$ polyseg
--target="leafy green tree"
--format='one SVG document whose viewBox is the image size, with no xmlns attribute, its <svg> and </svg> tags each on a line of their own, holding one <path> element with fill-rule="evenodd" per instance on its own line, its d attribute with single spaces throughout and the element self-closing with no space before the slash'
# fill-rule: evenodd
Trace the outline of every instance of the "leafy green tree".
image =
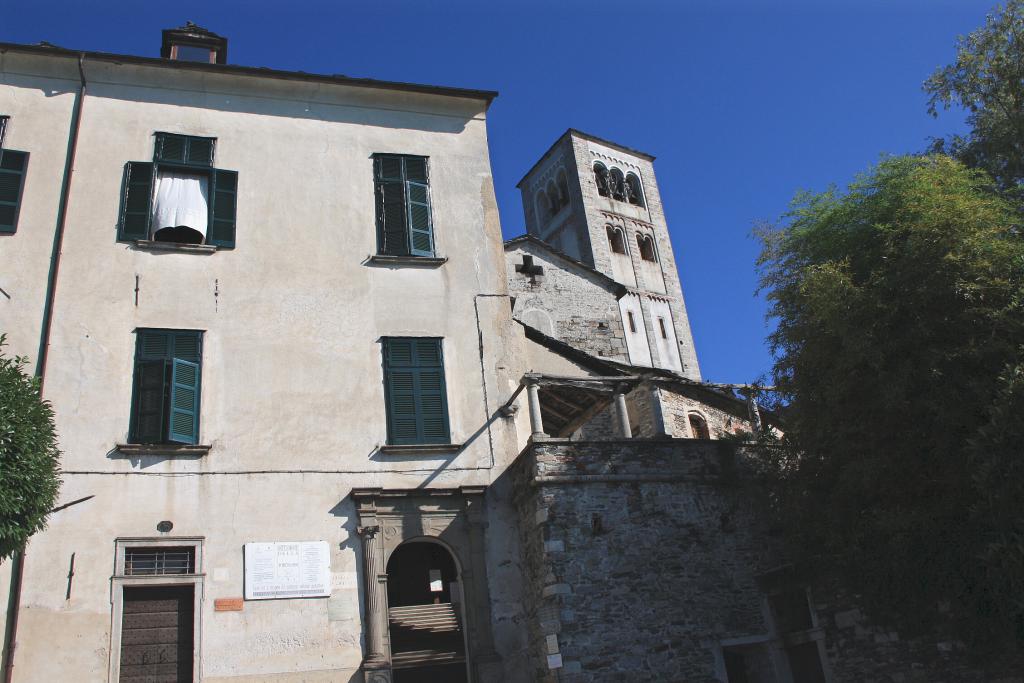
<svg viewBox="0 0 1024 683">
<path fill-rule="evenodd" d="M 984 27 L 958 39 L 956 62 L 939 69 L 924 83 L 924 90 L 929 96 L 929 112 L 936 117 L 940 108 L 948 110 L 953 105 L 965 108 L 971 131 L 969 135 L 934 141 L 933 151 L 950 153 L 970 166 L 985 169 L 995 178 L 1003 190 L 1012 191 L 1018 199 L 1023 198 L 1024 168 L 1024 0 L 1009 0 L 1005 7 L 997 7 L 995 13 L 989 16 Z"/>
<path fill-rule="evenodd" d="M 991 191 L 991 178 L 947 156 L 887 158 L 842 191 L 798 195 L 781 224 L 761 229 L 760 280 L 778 324 L 769 341 L 777 358 L 772 377 L 786 406 L 788 450 L 770 464 L 779 516 L 800 561 L 842 577 L 878 617 L 923 627 L 958 618 L 963 633 L 991 642 L 1015 630 L 1024 637 L 1024 390 L 1024 245 L 1013 227 L 1019 216 L 1008 198 Z"/>
<path fill-rule="evenodd" d="M 31 535 L 44 528 L 48 512 L 52 509 L 59 489 L 59 458 L 51 406 L 40 397 L 38 380 L 27 375 L 24 369 L 27 359 L 23 357 L 8 357 L 2 353 L 5 338 L 0 334 L 0 561 L 23 547 Z"/>
</svg>

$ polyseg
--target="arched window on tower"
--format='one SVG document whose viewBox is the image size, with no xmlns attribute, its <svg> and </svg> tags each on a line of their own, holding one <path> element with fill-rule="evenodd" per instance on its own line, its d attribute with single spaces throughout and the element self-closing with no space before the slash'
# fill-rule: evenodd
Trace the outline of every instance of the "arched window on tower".
<svg viewBox="0 0 1024 683">
<path fill-rule="evenodd" d="M 600 195 L 606 197 L 610 196 L 609 183 L 609 177 L 607 168 L 599 162 L 596 162 L 593 166 L 596 185 Z"/>
<path fill-rule="evenodd" d="M 563 170 L 558 173 L 557 183 L 559 198 L 559 206 L 561 208 L 569 204 L 569 190 L 567 178 L 565 171 Z"/>
<path fill-rule="evenodd" d="M 653 238 L 647 235 L 641 233 L 637 233 L 636 238 L 639 251 L 642 260 L 653 262 L 657 262 L 654 246 Z"/>
<path fill-rule="evenodd" d="M 641 207 L 645 206 L 644 202 L 642 188 L 639 178 L 634 173 L 628 173 L 625 179 L 625 188 L 628 202 Z"/>
<path fill-rule="evenodd" d="M 612 253 L 624 254 L 626 253 L 625 242 L 622 231 L 619 229 L 609 225 L 610 226 L 606 226 L 607 236 Z"/>
<path fill-rule="evenodd" d="M 550 217 L 554 217 L 560 211 L 561 205 L 559 194 L 554 182 L 549 181 L 547 185 L 547 192 L 550 211 Z"/>
<path fill-rule="evenodd" d="M 618 168 L 614 168 L 610 171 L 609 178 L 612 199 L 625 202 L 626 198 L 625 181 L 622 173 Z"/>
<path fill-rule="evenodd" d="M 538 191 L 536 198 L 536 213 L 538 220 L 545 221 L 550 215 L 550 203 L 546 191 L 542 189 Z"/>
<path fill-rule="evenodd" d="M 710 439 L 710 435 L 706 421 L 700 416 L 692 412 L 688 417 L 689 424 L 692 438 L 699 439 Z"/>
</svg>

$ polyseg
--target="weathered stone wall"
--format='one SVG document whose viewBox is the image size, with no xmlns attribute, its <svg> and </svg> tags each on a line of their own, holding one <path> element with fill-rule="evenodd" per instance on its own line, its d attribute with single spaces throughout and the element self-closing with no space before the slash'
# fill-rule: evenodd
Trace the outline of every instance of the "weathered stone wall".
<svg viewBox="0 0 1024 683">
<path fill-rule="evenodd" d="M 958 683 L 963 682 L 1024 683 L 1024 658 L 1011 656 L 972 662 L 963 644 L 952 637 L 924 637 L 906 638 L 892 629 L 874 622 L 856 606 L 856 601 L 841 591 L 832 583 L 822 583 L 814 589 L 817 616 L 826 636 L 826 644 L 834 681 L 846 683 L 869 681 L 911 683 Z"/>
<path fill-rule="evenodd" d="M 659 681 L 726 682 L 725 653 L 740 654 L 745 661 L 747 680 L 759 683 L 953 683 L 962 681 L 1022 683 L 1022 660 L 974 662 L 955 639 L 939 637 L 908 639 L 870 620 L 832 584 L 777 583 L 786 561 L 766 526 L 761 499 L 745 464 L 756 453 L 725 442 L 686 439 L 582 441 L 550 440 L 530 444 L 509 472 L 519 528 L 528 654 L 533 680 L 548 682 Z M 780 591 L 807 592 L 810 624 L 801 632 L 790 631 L 773 606 Z M 790 665 L 789 647 L 801 642 L 816 644 L 825 678 L 801 673 Z"/>
<path fill-rule="evenodd" d="M 720 445 L 702 441 L 623 440 L 599 442 L 542 442 L 527 448 L 514 470 L 523 558 L 526 611 L 536 681 L 717 681 L 714 645 L 722 639 L 762 633 L 767 629 L 754 576 L 769 563 L 769 553 L 756 517 L 749 510 L 750 496 L 724 478 Z M 561 667 L 549 669 L 548 654 L 561 657 Z"/>
<path fill-rule="evenodd" d="M 529 242 L 522 242 L 506 250 L 510 294 L 515 298 L 514 317 L 549 335 L 593 355 L 628 363 L 623 329 L 616 296 L 613 292 L 614 283 L 569 261 L 552 256 L 548 250 L 535 247 Z M 532 255 L 534 264 L 544 268 L 543 277 L 537 280 L 517 272 L 514 265 L 523 263 L 523 255 Z"/>
<path fill-rule="evenodd" d="M 676 438 L 693 438 L 688 421 L 690 414 L 695 413 L 704 419 L 707 424 L 711 439 L 717 439 L 728 434 L 735 434 L 742 431 L 752 431 L 748 418 L 742 418 L 731 412 L 666 388 L 662 388 L 661 393 L 665 416 L 666 429 Z"/>
</svg>

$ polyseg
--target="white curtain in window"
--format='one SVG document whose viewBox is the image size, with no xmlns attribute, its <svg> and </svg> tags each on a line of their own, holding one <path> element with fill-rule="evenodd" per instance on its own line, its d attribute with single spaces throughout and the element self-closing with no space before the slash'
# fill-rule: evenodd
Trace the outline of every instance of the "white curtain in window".
<svg viewBox="0 0 1024 683">
<path fill-rule="evenodd" d="M 208 223 L 208 179 L 206 175 L 185 173 L 174 171 L 161 171 L 158 176 L 153 215 L 152 229 L 154 236 L 161 228 L 186 226 L 206 236 Z"/>
</svg>

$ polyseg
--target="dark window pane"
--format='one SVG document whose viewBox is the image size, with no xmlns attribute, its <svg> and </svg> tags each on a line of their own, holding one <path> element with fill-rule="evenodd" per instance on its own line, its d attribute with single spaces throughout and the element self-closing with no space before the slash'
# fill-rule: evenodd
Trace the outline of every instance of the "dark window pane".
<svg viewBox="0 0 1024 683">
<path fill-rule="evenodd" d="M 794 683 L 825 683 L 825 678 L 819 655 L 817 643 L 812 641 L 804 644 L 788 647 L 787 652 Z"/>
<path fill-rule="evenodd" d="M 181 61 L 210 62 L 211 49 L 207 47 L 188 45 L 177 45 L 177 59 Z"/>
<path fill-rule="evenodd" d="M 771 596 L 770 602 L 778 623 L 779 630 L 784 633 L 812 629 L 812 621 L 806 591 L 802 589 L 796 589 Z"/>
</svg>

